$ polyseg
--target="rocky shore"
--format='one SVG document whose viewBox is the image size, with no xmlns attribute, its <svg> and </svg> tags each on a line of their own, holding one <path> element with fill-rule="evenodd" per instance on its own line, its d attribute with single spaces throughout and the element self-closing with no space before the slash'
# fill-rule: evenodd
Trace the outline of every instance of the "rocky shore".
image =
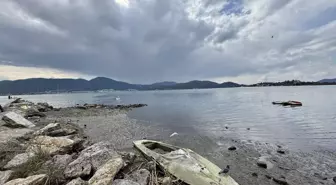
<svg viewBox="0 0 336 185">
<path fill-rule="evenodd" d="M 155 161 L 148 161 L 135 150 L 129 151 L 117 150 L 115 146 L 112 142 L 99 142 L 93 143 L 89 137 L 84 133 L 84 129 L 88 126 L 80 126 L 77 120 L 64 119 L 67 115 L 62 113 L 75 114 L 79 110 L 86 110 L 91 109 L 90 114 L 101 113 L 112 115 L 115 110 L 121 111 L 144 106 L 143 104 L 119 106 L 91 105 L 86 104 L 64 109 L 55 108 L 45 103 L 35 103 L 19 99 L 17 99 L 2 107 L 5 111 L 1 113 L 0 140 L 0 184 L 9 185 L 98 185 L 136 185 L 159 184 L 180 184 L 180 182 L 174 182 L 174 178 L 157 168 Z"/>
</svg>

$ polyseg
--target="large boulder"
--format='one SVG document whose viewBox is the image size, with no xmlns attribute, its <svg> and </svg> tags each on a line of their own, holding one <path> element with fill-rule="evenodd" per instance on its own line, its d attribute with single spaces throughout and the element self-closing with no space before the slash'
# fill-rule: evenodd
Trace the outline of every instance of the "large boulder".
<svg viewBox="0 0 336 185">
<path fill-rule="evenodd" d="M 30 176 L 26 178 L 21 178 L 12 180 L 4 184 L 5 185 L 44 185 L 46 180 L 47 180 L 47 175 L 43 174 L 39 175 Z"/>
<path fill-rule="evenodd" d="M 51 123 L 49 124 L 43 128 L 35 132 L 34 131 L 34 135 L 49 135 L 51 131 L 52 133 L 53 131 L 61 129 L 61 127 L 59 123 Z"/>
<path fill-rule="evenodd" d="M 112 185 L 141 185 L 139 183 L 129 180 L 121 179 L 117 179 L 113 181 Z"/>
<path fill-rule="evenodd" d="M 85 181 L 80 178 L 75 178 L 77 179 L 74 179 L 65 185 L 86 185 L 89 183 Z"/>
<path fill-rule="evenodd" d="M 64 154 L 66 155 L 57 155 L 53 156 L 53 158 L 45 163 L 44 165 L 47 167 L 50 166 L 54 166 L 60 169 L 65 169 L 67 165 L 73 161 L 73 156 L 68 154 Z"/>
<path fill-rule="evenodd" d="M 65 173 L 65 177 L 70 178 L 85 177 L 90 176 L 90 175 L 92 171 L 96 171 L 99 167 L 105 163 L 113 156 L 117 155 L 117 154 L 113 149 L 109 143 L 105 142 L 100 142 L 90 146 L 82 151 L 81 152 L 77 159 L 69 164 L 65 170 L 64 175 Z"/>
<path fill-rule="evenodd" d="M 13 171 L 9 170 L 7 171 L 0 171 L 0 184 L 5 184 L 11 177 L 13 173 Z"/>
<path fill-rule="evenodd" d="M 4 166 L 4 169 L 11 169 L 16 168 L 21 166 L 29 161 L 29 159 L 33 158 L 36 155 L 33 153 L 22 153 L 17 155 Z"/>
<path fill-rule="evenodd" d="M 26 110 L 25 113 L 24 117 L 26 118 L 35 117 L 46 117 L 46 115 L 35 108 L 30 108 Z"/>
<path fill-rule="evenodd" d="M 126 179 L 131 180 L 140 184 L 141 185 L 147 185 L 149 180 L 150 174 L 150 172 L 146 169 L 142 169 L 138 170 L 134 172 L 128 176 L 127 175 Z"/>
<path fill-rule="evenodd" d="M 30 128 L 35 127 L 35 125 L 20 115 L 14 112 L 10 112 L 6 114 L 5 114 L 2 119 L 5 123 L 4 126 L 15 128 L 23 127 L 27 127 Z"/>
<path fill-rule="evenodd" d="M 53 110 L 53 106 L 52 106 L 47 103 L 37 103 L 37 109 L 41 112 L 46 112 L 52 110 Z"/>
<path fill-rule="evenodd" d="M 94 175 L 89 181 L 89 185 L 110 185 L 112 182 L 115 176 L 123 166 L 124 164 L 123 160 L 120 155 L 116 155 L 108 161 L 102 166 L 100 167 Z"/>
<path fill-rule="evenodd" d="M 76 145 L 83 141 L 76 141 L 63 137 L 56 137 L 42 136 L 38 136 L 33 139 L 32 140 L 32 144 L 28 146 L 27 151 L 29 153 L 35 153 L 41 151 L 46 153 L 50 155 L 61 154 L 71 153 L 75 145 Z"/>
</svg>

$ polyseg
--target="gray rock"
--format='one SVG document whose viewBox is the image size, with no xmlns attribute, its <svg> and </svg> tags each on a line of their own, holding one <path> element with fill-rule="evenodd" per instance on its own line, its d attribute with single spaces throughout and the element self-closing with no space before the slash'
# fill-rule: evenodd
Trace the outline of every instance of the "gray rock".
<svg viewBox="0 0 336 185">
<path fill-rule="evenodd" d="M 34 135 L 49 135 L 50 132 L 61 129 L 61 127 L 59 123 L 51 123 L 49 124 L 43 128 L 35 132 Z"/>
<path fill-rule="evenodd" d="M 75 161 L 71 162 L 66 168 L 64 173 L 67 178 L 71 178 L 84 177 L 90 175 L 91 171 L 95 171 L 96 170 L 102 165 L 108 161 L 111 157 L 117 155 L 117 153 L 112 149 L 110 144 L 106 142 L 99 142 L 83 150 Z"/>
<path fill-rule="evenodd" d="M 35 154 L 33 153 L 22 153 L 17 155 L 4 166 L 4 169 L 11 169 L 16 168 L 28 162 L 28 160 L 35 156 Z"/>
<path fill-rule="evenodd" d="M 119 155 L 115 155 L 102 166 L 98 169 L 94 175 L 89 181 L 89 185 L 109 185 L 112 183 L 115 176 L 124 165 L 123 159 Z M 144 184 L 145 185 L 148 183 Z"/>
<path fill-rule="evenodd" d="M 284 185 L 288 185 L 288 182 L 283 178 L 277 178 L 273 177 L 273 181 L 277 183 L 277 184 Z"/>
<path fill-rule="evenodd" d="M 169 177 L 164 177 L 162 180 L 162 185 L 171 185 L 172 183 L 172 179 Z"/>
<path fill-rule="evenodd" d="M 258 160 L 257 163 L 258 166 L 264 168 L 268 169 L 267 168 L 267 163 L 264 161 Z"/>
<path fill-rule="evenodd" d="M 334 178 L 333 176 L 333 180 L 336 184 L 336 175 Z"/>
<path fill-rule="evenodd" d="M 27 118 L 36 116 L 39 117 L 45 117 L 47 116 L 43 113 L 39 111 L 35 108 L 30 108 L 25 111 L 25 116 L 23 117 Z"/>
<path fill-rule="evenodd" d="M 47 134 L 50 136 L 57 137 L 61 136 L 65 136 L 72 135 L 77 133 L 77 130 L 68 128 L 60 128 L 62 129 L 52 131 Z"/>
<path fill-rule="evenodd" d="M 39 175 L 30 176 L 26 178 L 21 178 L 12 180 L 4 184 L 5 185 L 44 185 L 47 178 L 47 175 L 43 174 Z"/>
<path fill-rule="evenodd" d="M 65 169 L 69 163 L 70 164 L 73 160 L 73 159 L 72 155 L 71 155 L 65 154 L 67 155 L 56 155 L 50 160 L 45 163 L 45 166 L 56 166 L 60 169 Z"/>
<path fill-rule="evenodd" d="M 5 123 L 4 126 L 15 128 L 23 127 L 27 127 L 30 128 L 35 127 L 35 125 L 20 115 L 14 112 L 10 112 L 6 114 L 5 114 L 2 119 Z"/>
<path fill-rule="evenodd" d="M 89 183 L 85 181 L 80 178 L 75 178 L 77 179 L 74 179 L 65 185 L 86 185 Z"/>
<path fill-rule="evenodd" d="M 148 170 L 144 169 L 139 169 L 141 170 L 138 170 L 134 172 L 130 175 L 126 177 L 126 179 L 131 180 L 140 184 L 141 185 L 147 185 L 149 179 L 150 173 Z"/>
<path fill-rule="evenodd" d="M 227 149 L 231 151 L 238 149 L 234 146 L 231 146 Z"/>
<path fill-rule="evenodd" d="M 5 183 L 11 178 L 13 171 L 9 170 L 7 171 L 0 171 L 0 184 L 4 184 Z"/>
<path fill-rule="evenodd" d="M 285 150 L 281 148 L 279 148 L 278 150 L 277 148 L 277 153 L 284 154 L 285 154 Z"/>
<path fill-rule="evenodd" d="M 112 185 L 138 185 L 140 184 L 129 180 L 121 179 L 117 179 L 113 181 Z"/>
<path fill-rule="evenodd" d="M 35 153 L 39 151 L 40 150 L 49 154 L 49 155 L 62 154 L 70 153 L 72 150 L 74 145 L 78 144 L 77 143 L 76 141 L 63 137 L 56 137 L 42 136 L 38 136 L 31 140 L 32 142 L 32 144 L 28 146 L 27 150 L 25 150 L 29 153 Z"/>
<path fill-rule="evenodd" d="M 255 171 L 254 173 L 253 171 L 252 176 L 257 177 L 258 177 L 258 175 Z"/>
</svg>

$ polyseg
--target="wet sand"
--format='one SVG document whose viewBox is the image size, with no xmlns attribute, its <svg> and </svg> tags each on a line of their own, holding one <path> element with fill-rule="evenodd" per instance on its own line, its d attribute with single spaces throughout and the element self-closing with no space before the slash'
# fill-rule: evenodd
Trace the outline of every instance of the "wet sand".
<svg viewBox="0 0 336 185">
<path fill-rule="evenodd" d="M 232 139 L 224 136 L 219 138 L 215 138 L 210 135 L 206 136 L 198 133 L 182 133 L 173 137 L 168 137 L 173 131 L 168 128 L 164 128 L 158 125 L 148 125 L 129 118 L 127 115 L 127 110 L 93 109 L 84 110 L 73 108 L 66 108 L 59 111 L 52 111 L 48 112 L 48 117 L 49 121 L 61 120 L 73 122 L 84 128 L 85 132 L 94 142 L 101 141 L 111 141 L 116 149 L 130 149 L 132 146 L 132 141 L 145 138 L 159 140 L 180 146 L 189 148 L 204 156 L 219 166 L 224 167 L 229 164 L 231 168 L 229 173 L 239 184 L 244 185 L 257 184 L 262 185 L 287 183 L 288 184 L 309 184 L 313 185 L 320 184 L 335 184 L 332 178 L 336 176 L 336 154 L 333 152 L 321 150 L 308 153 L 287 150 L 286 146 L 278 146 L 274 144 Z M 265 159 L 268 164 L 268 169 L 257 166 L 257 162 L 260 158 Z M 231 151 L 227 149 L 231 146 L 234 146 L 238 149 Z M 285 151 L 284 155 L 278 152 L 279 147 Z"/>
</svg>

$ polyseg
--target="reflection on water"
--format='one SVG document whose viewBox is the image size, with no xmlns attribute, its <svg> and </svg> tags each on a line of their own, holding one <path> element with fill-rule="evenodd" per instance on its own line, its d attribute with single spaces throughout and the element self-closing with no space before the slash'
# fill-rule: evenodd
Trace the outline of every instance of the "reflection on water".
<svg viewBox="0 0 336 185">
<path fill-rule="evenodd" d="M 177 132 L 195 132 L 215 138 L 224 137 L 230 137 L 251 140 L 256 140 L 275 143 L 278 142 L 286 144 L 293 148 L 306 149 L 315 149 L 319 146 L 330 149 L 336 149 L 336 86 L 314 86 L 310 87 L 281 87 L 247 88 L 214 89 L 200 90 L 161 91 L 131 92 L 89 93 L 66 94 L 50 95 L 40 95 L 20 96 L 33 101 L 46 101 L 56 106 L 66 106 L 73 105 L 77 103 L 97 103 L 114 104 L 145 103 L 150 106 L 143 108 L 135 109 L 129 113 L 130 117 L 149 124 L 157 124 L 168 127 Z M 289 108 L 273 105 L 270 103 L 277 100 L 297 100 L 303 102 L 303 107 Z M 0 97 L 0 103 L 4 103 L 7 97 Z M 121 100 L 116 100 L 117 96 Z"/>
</svg>

